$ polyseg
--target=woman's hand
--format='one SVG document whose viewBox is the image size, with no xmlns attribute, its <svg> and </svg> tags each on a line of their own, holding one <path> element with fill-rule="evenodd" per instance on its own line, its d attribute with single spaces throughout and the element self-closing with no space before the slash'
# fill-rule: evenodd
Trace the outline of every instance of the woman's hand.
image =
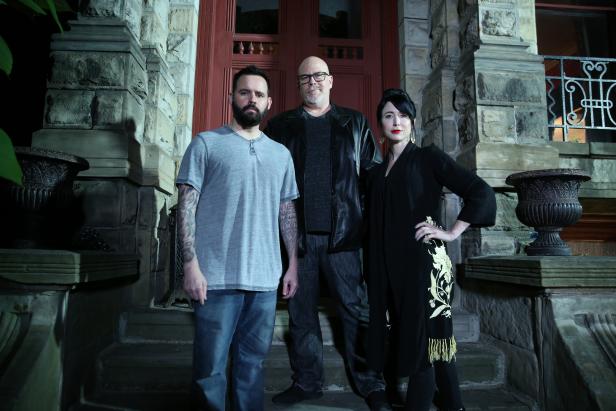
<svg viewBox="0 0 616 411">
<path fill-rule="evenodd" d="M 418 241 L 422 241 L 426 243 L 433 239 L 439 239 L 448 242 L 454 240 L 456 237 L 450 232 L 441 229 L 426 222 L 421 222 L 414 227 L 416 228 L 415 239 Z"/>
<path fill-rule="evenodd" d="M 460 220 L 456 220 L 456 221 L 451 229 L 447 231 L 426 222 L 421 222 L 415 226 L 416 231 L 415 238 L 418 241 L 422 241 L 425 243 L 433 239 L 439 239 L 446 242 L 452 241 L 458 238 L 459 236 L 470 224 Z"/>
</svg>

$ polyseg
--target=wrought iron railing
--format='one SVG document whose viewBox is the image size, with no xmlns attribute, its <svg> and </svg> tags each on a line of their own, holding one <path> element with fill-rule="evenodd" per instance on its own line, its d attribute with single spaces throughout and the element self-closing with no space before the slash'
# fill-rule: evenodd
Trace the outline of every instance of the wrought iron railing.
<svg viewBox="0 0 616 411">
<path fill-rule="evenodd" d="M 550 131 L 550 139 L 557 141 L 571 141 L 586 142 L 586 131 L 590 129 L 595 130 L 616 130 L 616 59 L 608 58 L 557 56 L 544 56 L 544 62 L 546 69 L 548 124 Z M 616 142 L 612 137 L 608 140 Z"/>
</svg>

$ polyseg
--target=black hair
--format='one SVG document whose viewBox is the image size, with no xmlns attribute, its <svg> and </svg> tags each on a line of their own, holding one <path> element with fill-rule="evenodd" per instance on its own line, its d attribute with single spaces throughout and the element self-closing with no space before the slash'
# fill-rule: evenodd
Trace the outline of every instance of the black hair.
<svg viewBox="0 0 616 411">
<path fill-rule="evenodd" d="M 262 77 L 266 82 L 268 90 L 269 95 L 270 82 L 269 78 L 266 72 L 260 69 L 254 65 L 248 65 L 233 75 L 233 87 L 232 92 L 234 93 L 236 90 L 238 81 L 241 76 L 249 75 L 253 75 Z"/>
<path fill-rule="evenodd" d="M 395 106 L 397 110 L 408 115 L 413 123 L 417 115 L 415 105 L 409 95 L 404 90 L 400 89 L 391 88 L 385 90 L 376 110 L 377 123 L 380 125 L 382 123 L 381 119 L 383 108 L 389 101 Z"/>
</svg>

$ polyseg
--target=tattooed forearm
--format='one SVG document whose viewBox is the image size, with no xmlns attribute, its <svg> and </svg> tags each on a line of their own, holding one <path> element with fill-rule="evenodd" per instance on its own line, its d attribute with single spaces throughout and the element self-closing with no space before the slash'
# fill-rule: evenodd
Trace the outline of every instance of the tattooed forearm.
<svg viewBox="0 0 616 411">
<path fill-rule="evenodd" d="M 193 260 L 195 256 L 195 234 L 196 222 L 195 217 L 199 194 L 197 190 L 188 185 L 183 184 L 179 186 L 179 199 L 178 218 L 180 242 L 182 247 L 183 259 L 184 263 L 187 263 Z"/>
<path fill-rule="evenodd" d="M 279 215 L 279 222 L 281 235 L 289 258 L 290 260 L 296 257 L 298 244 L 297 219 L 295 207 L 293 201 L 288 201 L 280 204 Z"/>
</svg>

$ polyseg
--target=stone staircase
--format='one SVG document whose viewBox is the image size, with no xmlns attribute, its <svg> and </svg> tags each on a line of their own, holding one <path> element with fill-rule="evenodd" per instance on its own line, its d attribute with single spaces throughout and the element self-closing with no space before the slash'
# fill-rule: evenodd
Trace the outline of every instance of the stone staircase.
<svg viewBox="0 0 616 411">
<path fill-rule="evenodd" d="M 191 373 L 193 326 L 192 313 L 186 310 L 148 309 L 126 313 L 121 324 L 121 340 L 104 351 L 99 358 L 94 392 L 86 394 L 86 400 L 71 409 L 76 411 L 113 410 L 188 410 L 188 390 Z M 479 341 L 479 319 L 473 314 L 454 311 L 454 327 L 459 349 L 457 358 L 460 381 L 467 410 L 495 410 L 526 411 L 534 409 L 532 404 L 506 389 L 504 382 L 504 355 L 493 346 Z M 338 321 L 330 307 L 322 306 L 320 313 L 324 343 L 324 360 L 326 384 L 324 398 L 292 407 L 279 408 L 273 405 L 270 400 L 272 395 L 290 386 L 290 370 L 286 345 L 288 318 L 286 309 L 283 302 L 278 308 L 272 348 L 266 362 L 266 409 L 271 410 L 368 410 L 363 400 L 352 393 L 342 359 L 334 344 Z"/>
</svg>

